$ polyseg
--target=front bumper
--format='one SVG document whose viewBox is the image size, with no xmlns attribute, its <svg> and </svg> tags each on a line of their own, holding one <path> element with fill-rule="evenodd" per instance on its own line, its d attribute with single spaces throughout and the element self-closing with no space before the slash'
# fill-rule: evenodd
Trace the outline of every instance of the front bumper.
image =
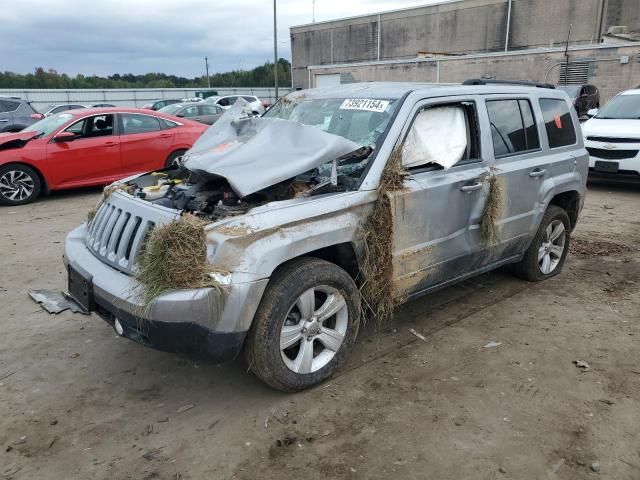
<svg viewBox="0 0 640 480">
<path fill-rule="evenodd" d="M 160 296 L 146 307 L 137 293 L 138 286 L 133 278 L 115 269 L 96 258 L 85 245 L 86 225 L 82 225 L 71 232 L 65 242 L 65 267 L 72 268 L 91 284 L 92 309 L 113 326 L 116 318 L 122 326 L 124 336 L 144 345 L 161 350 L 188 354 L 218 362 L 232 361 L 241 349 L 246 334 L 249 329 L 268 280 L 264 279 L 252 282 L 228 284 L 223 295 L 210 288 L 187 290 L 177 290 Z"/>
<path fill-rule="evenodd" d="M 590 140 L 585 141 L 585 148 L 590 149 L 589 166 L 589 176 L 625 180 L 640 180 L 640 143 L 612 143 L 598 142 Z M 615 154 L 621 151 L 629 151 L 633 155 L 628 158 L 615 158 Z M 610 157 L 609 153 L 613 154 L 614 158 L 602 158 L 605 157 Z M 608 166 L 614 167 L 609 170 Z M 591 152 L 602 152 L 595 154 Z"/>
</svg>

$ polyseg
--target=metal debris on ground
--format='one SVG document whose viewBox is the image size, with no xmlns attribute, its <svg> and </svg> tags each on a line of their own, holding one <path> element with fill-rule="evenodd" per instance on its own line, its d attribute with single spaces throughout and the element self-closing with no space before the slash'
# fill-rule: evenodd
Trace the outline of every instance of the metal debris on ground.
<svg viewBox="0 0 640 480">
<path fill-rule="evenodd" d="M 590 370 L 590 367 L 588 363 L 584 361 L 580 360 L 574 360 L 574 362 L 573 362 L 576 366 L 578 368 L 585 372 Z"/>
<path fill-rule="evenodd" d="M 427 342 L 426 338 L 421 334 L 412 328 L 408 330 L 411 332 L 409 333 L 411 333 L 419 339 L 423 341 L 423 342 Z"/>
<path fill-rule="evenodd" d="M 195 405 L 191 404 L 186 404 L 188 405 L 184 405 L 179 408 L 178 407 L 177 413 L 182 413 L 193 408 L 194 408 Z"/>
<path fill-rule="evenodd" d="M 57 314 L 68 309 L 75 313 L 79 313 L 87 315 L 89 314 L 73 300 L 63 293 L 51 290 L 38 289 L 29 291 L 29 296 L 37 303 L 41 305 L 43 309 L 52 314 Z"/>
</svg>

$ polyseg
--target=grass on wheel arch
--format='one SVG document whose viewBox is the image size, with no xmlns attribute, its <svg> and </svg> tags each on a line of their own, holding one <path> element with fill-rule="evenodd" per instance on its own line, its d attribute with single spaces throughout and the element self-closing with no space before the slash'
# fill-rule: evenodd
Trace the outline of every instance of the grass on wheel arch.
<svg viewBox="0 0 640 480">
<path fill-rule="evenodd" d="M 378 195 L 373 211 L 363 226 L 364 234 L 364 252 L 361 270 L 363 281 L 360 288 L 363 314 L 367 310 L 372 311 L 378 326 L 391 319 L 395 308 L 400 302 L 395 286 L 393 270 L 394 230 L 392 207 L 393 192 L 403 191 L 405 187 L 404 182 L 407 173 L 402 166 L 402 147 L 397 147 L 393 151 L 385 168 L 382 173 L 377 191 Z"/>
</svg>

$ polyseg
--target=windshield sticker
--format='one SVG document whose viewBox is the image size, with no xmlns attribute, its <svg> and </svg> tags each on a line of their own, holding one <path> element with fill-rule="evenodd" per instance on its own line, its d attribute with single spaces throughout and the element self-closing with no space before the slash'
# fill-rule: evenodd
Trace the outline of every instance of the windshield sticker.
<svg viewBox="0 0 640 480">
<path fill-rule="evenodd" d="M 383 100 L 367 99 L 345 99 L 340 107 L 341 110 L 360 110 L 376 112 L 384 112 L 390 103 L 391 102 Z"/>
</svg>

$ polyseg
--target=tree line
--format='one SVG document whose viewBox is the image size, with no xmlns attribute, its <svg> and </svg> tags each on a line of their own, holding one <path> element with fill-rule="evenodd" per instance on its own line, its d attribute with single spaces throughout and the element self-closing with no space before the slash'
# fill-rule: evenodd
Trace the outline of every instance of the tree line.
<svg viewBox="0 0 640 480">
<path fill-rule="evenodd" d="M 27 89 L 99 89 L 108 88 L 112 89 L 127 88 L 207 88 L 207 76 L 191 78 L 161 73 L 133 74 L 115 74 L 104 77 L 95 75 L 87 76 L 81 74 L 70 76 L 64 73 L 59 73 L 55 70 L 39 67 L 32 73 L 22 74 L 6 71 L 0 73 L 0 88 Z M 274 83 L 274 63 L 266 63 L 250 70 L 236 70 L 228 72 L 210 74 L 211 87 L 271 87 Z M 291 82 L 291 67 L 290 62 L 282 58 L 277 61 L 278 82 L 280 86 L 289 86 Z"/>
</svg>

